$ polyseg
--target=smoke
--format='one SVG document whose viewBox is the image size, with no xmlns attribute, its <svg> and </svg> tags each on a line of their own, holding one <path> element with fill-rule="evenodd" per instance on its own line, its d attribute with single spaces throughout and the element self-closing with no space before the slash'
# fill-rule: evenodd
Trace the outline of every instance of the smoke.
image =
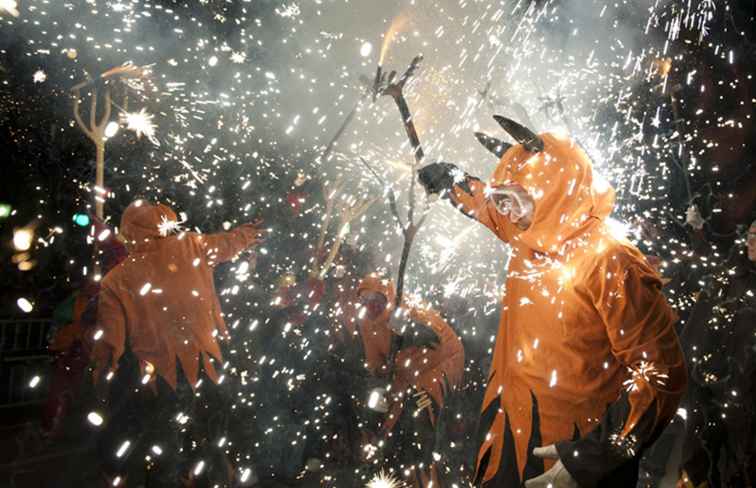
<svg viewBox="0 0 756 488">
<path fill-rule="evenodd" d="M 362 199 L 381 197 L 359 221 L 350 225 L 347 241 L 372 252 L 379 264 L 395 275 L 402 240 L 386 203 L 387 189 L 365 169 L 358 157 L 368 160 L 398 194 L 400 211 L 405 215 L 412 155 L 397 108 L 388 96 L 372 100 L 361 77 L 371 81 L 380 57 L 385 71 L 404 72 L 413 56 L 424 55 L 420 70 L 406 88 L 407 99 L 426 155 L 425 162 L 448 160 L 485 179 L 492 171 L 497 161 L 474 141 L 474 130 L 506 138 L 490 116 L 498 112 L 540 130 L 568 130 L 592 155 L 599 169 L 623 193 L 642 164 L 638 147 L 644 147 L 643 125 L 654 116 L 640 107 L 638 92 L 646 89 L 648 66 L 665 45 L 649 27 L 653 1 L 614 4 L 595 1 L 509 1 L 441 0 L 431 2 L 354 0 L 195 2 L 52 2 L 33 0 L 24 3 L 19 19 L 4 20 L 14 27 L 9 36 L 27 43 L 27 56 L 64 65 L 62 75 L 72 83 L 128 61 L 153 67 L 156 92 L 129 94 L 130 111 L 143 108 L 154 115 L 161 147 L 149 149 L 140 157 L 116 165 L 133 179 L 126 193 L 167 196 L 182 209 L 190 208 L 193 222 L 200 226 L 222 216 L 234 223 L 268 210 L 271 200 L 262 201 L 255 191 L 304 173 L 327 186 L 343 176 L 349 195 Z M 410 288 L 429 298 L 483 289 L 489 303 L 497 302 L 506 262 L 506 248 L 488 232 L 444 204 L 428 202 L 419 190 L 418 212 L 431 212 L 416 242 L 408 274 Z M 356 115 L 337 142 L 330 158 L 322 159 L 323 149 L 356 106 Z M 311 215 L 323 214 L 322 200 L 305 202 Z"/>
</svg>

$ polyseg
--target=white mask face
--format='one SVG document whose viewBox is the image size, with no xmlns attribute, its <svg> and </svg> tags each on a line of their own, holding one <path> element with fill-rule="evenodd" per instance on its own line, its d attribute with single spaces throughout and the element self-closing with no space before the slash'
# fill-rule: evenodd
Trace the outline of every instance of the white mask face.
<svg viewBox="0 0 756 488">
<path fill-rule="evenodd" d="M 492 191 L 491 198 L 497 211 L 501 214 L 507 217 L 515 224 L 522 221 L 530 221 L 534 212 L 534 201 L 527 191 L 519 185 L 513 184 L 508 184 L 496 188 Z"/>
</svg>

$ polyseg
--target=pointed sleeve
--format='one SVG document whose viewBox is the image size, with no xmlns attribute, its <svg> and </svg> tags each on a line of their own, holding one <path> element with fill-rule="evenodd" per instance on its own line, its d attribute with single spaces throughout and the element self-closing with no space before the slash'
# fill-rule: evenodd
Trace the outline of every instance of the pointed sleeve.
<svg viewBox="0 0 756 488">
<path fill-rule="evenodd" d="M 115 370 L 119 360 L 124 353 L 126 340 L 126 325 L 127 319 L 123 305 L 114 291 L 104 283 L 99 293 L 97 309 L 97 325 L 93 334 L 92 358 L 95 367 L 94 374 L 95 381 L 99 380 L 100 375 L 106 371 Z"/>
<path fill-rule="evenodd" d="M 662 294 L 660 278 L 641 257 L 621 253 L 604 259 L 592 275 L 594 279 L 588 292 L 604 323 L 614 357 L 628 370 L 624 387 L 617 400 L 609 405 L 599 425 L 579 439 L 557 443 L 557 450 L 564 465 L 581 487 L 595 487 L 603 477 L 635 456 L 639 449 L 653 441 L 673 417 L 686 387 L 687 375 L 682 352 L 674 327 L 677 317 Z"/>
</svg>

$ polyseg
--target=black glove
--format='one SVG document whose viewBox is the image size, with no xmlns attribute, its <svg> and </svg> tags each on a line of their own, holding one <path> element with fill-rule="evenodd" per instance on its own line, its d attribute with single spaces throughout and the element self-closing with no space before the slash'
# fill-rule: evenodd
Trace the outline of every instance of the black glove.
<svg viewBox="0 0 756 488">
<path fill-rule="evenodd" d="M 440 344 L 440 338 L 431 327 L 409 320 L 408 325 L 403 332 L 401 342 L 401 349 L 412 347 L 434 349 Z"/>
<path fill-rule="evenodd" d="M 424 187 L 427 193 L 432 194 L 437 194 L 442 192 L 451 190 L 455 183 L 459 184 L 463 183 L 466 178 L 462 178 L 462 181 L 455 181 L 455 177 L 459 180 L 461 176 L 465 177 L 467 175 L 459 169 L 456 165 L 444 162 L 436 162 L 428 165 L 418 170 L 418 178 L 420 182 Z"/>
</svg>

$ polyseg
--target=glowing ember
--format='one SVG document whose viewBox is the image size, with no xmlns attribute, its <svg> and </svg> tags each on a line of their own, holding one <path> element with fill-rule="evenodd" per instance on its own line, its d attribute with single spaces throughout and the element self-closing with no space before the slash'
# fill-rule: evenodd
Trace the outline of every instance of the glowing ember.
<svg viewBox="0 0 756 488">
<path fill-rule="evenodd" d="M 154 145 L 159 146 L 160 144 L 156 137 L 156 132 L 157 126 L 153 121 L 154 115 L 148 113 L 144 107 L 138 112 L 126 112 L 121 114 L 121 119 L 122 123 L 126 124 L 128 130 L 134 131 L 139 139 L 142 135 L 146 136 Z"/>
<path fill-rule="evenodd" d="M 15 230 L 13 236 L 13 242 L 14 248 L 18 251 L 28 251 L 31 247 L 33 242 L 34 236 L 34 231 L 28 228 L 24 228 Z"/>
<path fill-rule="evenodd" d="M 39 70 L 34 73 L 33 78 L 33 82 L 36 83 L 42 83 L 46 81 L 47 77 L 46 73 L 41 70 Z"/>
<path fill-rule="evenodd" d="M 367 57 L 372 53 L 373 47 L 372 43 L 368 42 L 364 42 L 361 47 L 360 50 L 360 55 L 363 57 Z"/>
<path fill-rule="evenodd" d="M 102 416 L 98 413 L 93 411 L 88 414 L 87 419 L 92 425 L 96 426 L 100 426 L 103 424 L 104 420 Z"/>
<path fill-rule="evenodd" d="M 28 313 L 32 311 L 33 310 L 33 306 L 31 302 L 27 299 L 25 298 L 20 298 L 16 301 L 18 306 L 23 312 Z"/>
</svg>

